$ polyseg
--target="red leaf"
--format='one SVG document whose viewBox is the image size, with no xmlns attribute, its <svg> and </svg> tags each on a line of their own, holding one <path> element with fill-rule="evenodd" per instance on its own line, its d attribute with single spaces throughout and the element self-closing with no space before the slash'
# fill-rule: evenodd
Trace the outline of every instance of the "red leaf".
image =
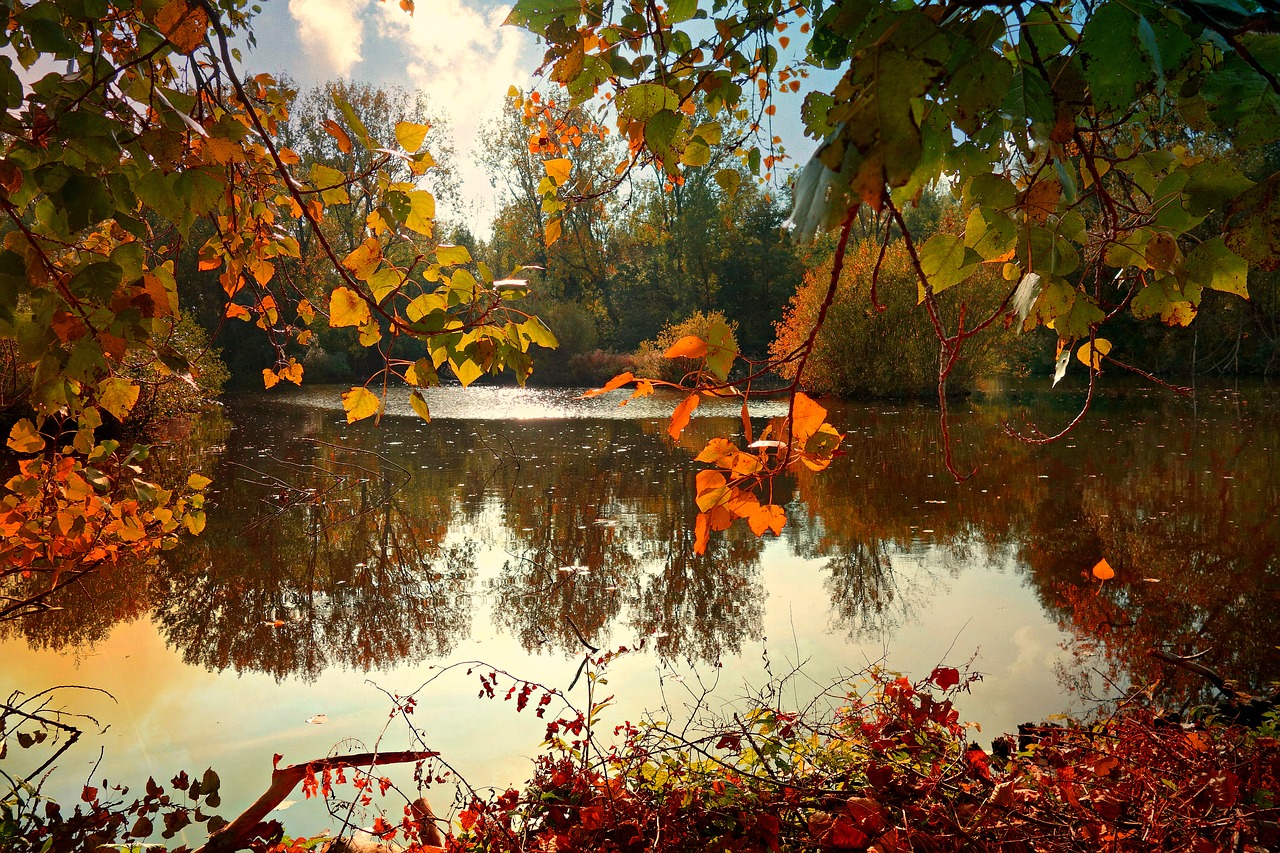
<svg viewBox="0 0 1280 853">
<path fill-rule="evenodd" d="M 946 690 L 951 688 L 959 684 L 960 678 L 958 670 L 950 667 L 939 667 L 934 669 L 930 676 L 930 680 L 941 689 Z"/>
</svg>

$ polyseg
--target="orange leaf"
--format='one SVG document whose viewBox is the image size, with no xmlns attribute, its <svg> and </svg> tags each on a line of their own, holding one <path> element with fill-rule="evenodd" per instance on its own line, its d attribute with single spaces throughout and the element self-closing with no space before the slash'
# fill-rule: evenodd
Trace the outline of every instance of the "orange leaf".
<svg viewBox="0 0 1280 853">
<path fill-rule="evenodd" d="M 629 372 L 625 372 L 614 377 L 605 384 L 602 388 L 589 390 L 582 395 L 582 398 L 590 398 L 602 395 L 610 391 L 615 390 L 631 382 L 635 379 L 633 373 Z"/>
<path fill-rule="evenodd" d="M 694 549 L 696 554 L 704 554 L 709 543 L 709 534 L 710 530 L 708 513 L 700 512 L 697 517 L 695 527 L 695 542 Z"/>
<path fill-rule="evenodd" d="M 328 134 L 336 140 L 339 150 L 343 153 L 350 153 L 352 149 L 352 144 L 349 136 L 344 129 L 333 120 L 327 120 L 324 124 L 324 128 Z"/>
<path fill-rule="evenodd" d="M 668 433 L 673 440 L 678 440 L 689 422 L 692 413 L 701 400 L 696 393 L 690 395 L 677 406 L 673 413 L 668 429 Z"/>
<path fill-rule="evenodd" d="M 802 446 L 821 428 L 825 421 L 828 411 L 802 392 L 796 392 L 792 408 L 793 417 L 792 428 L 792 437 L 795 443 Z"/>
<path fill-rule="evenodd" d="M 665 358 L 672 359 L 680 357 L 701 358 L 706 356 L 708 349 L 707 342 L 697 336 L 689 335 L 680 339 L 670 346 L 663 354 Z"/>
<path fill-rule="evenodd" d="M 780 535 L 787 519 L 783 507 L 773 504 L 760 506 L 748 516 L 748 523 L 755 534 L 760 537 L 766 530 L 770 530 L 776 535 Z"/>
<path fill-rule="evenodd" d="M 1093 576 L 1104 581 L 1115 577 L 1115 572 L 1109 564 L 1105 557 L 1095 565 L 1092 570 Z"/>
<path fill-rule="evenodd" d="M 719 472 L 712 470 L 704 470 L 697 473 L 696 478 L 697 506 L 704 512 L 709 512 L 715 507 L 724 502 L 728 495 L 726 477 Z"/>
<path fill-rule="evenodd" d="M 263 369 L 262 374 L 265 388 L 270 389 L 279 382 L 279 376 L 270 369 Z"/>
</svg>

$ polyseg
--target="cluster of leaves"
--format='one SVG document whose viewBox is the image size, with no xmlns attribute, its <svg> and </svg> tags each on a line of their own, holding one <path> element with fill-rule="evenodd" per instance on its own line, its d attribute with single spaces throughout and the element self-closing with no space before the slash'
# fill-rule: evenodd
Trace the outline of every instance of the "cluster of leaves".
<svg viewBox="0 0 1280 853">
<path fill-rule="evenodd" d="M 619 374 L 600 389 L 587 392 L 588 398 L 634 384 L 635 388 L 629 399 L 651 395 L 658 386 L 674 389 L 685 395 L 675 408 L 666 431 L 674 441 L 680 438 L 703 397 L 737 397 L 742 399 L 740 444 L 727 438 L 712 438 L 696 459 L 713 466 L 697 474 L 695 552 L 705 553 L 711 532 L 727 530 L 737 519 L 744 519 L 758 536 L 767 531 L 780 534 L 787 518 L 783 507 L 773 501 L 773 481 L 779 473 L 802 466 L 817 472 L 830 465 L 844 437 L 826 421 L 827 410 L 800 391 L 792 393 L 788 415 L 771 419 L 756 439 L 748 407 L 749 383 L 760 375 L 760 370 L 744 379 L 745 392 L 729 381 L 729 374 L 741 355 L 736 351 L 731 328 L 722 320 L 714 320 L 703 337 L 688 334 L 671 344 L 663 353 L 663 358 L 692 364 L 692 370 L 679 382 L 636 377 L 631 371 Z"/>
<path fill-rule="evenodd" d="M 9 449 L 25 455 L 18 463 L 18 472 L 6 481 L 0 507 L 0 621 L 19 618 L 48 606 L 46 599 L 89 572 L 107 566 L 145 562 L 159 551 L 174 548 L 181 533 L 199 534 L 206 524 L 203 491 L 212 480 L 198 473 L 189 474 L 184 487 L 171 489 L 144 479 L 141 464 L 147 460 L 150 448 L 139 444 L 126 453 L 114 439 L 94 444 L 91 429 L 82 427 L 68 444 L 44 454 L 48 442 L 27 418 L 15 424 L 8 442 Z"/>
<path fill-rule="evenodd" d="M 257 10 L 239 1 L 175 0 L 152 4 L 49 0 L 3 10 L 6 55 L 0 58 L 0 236 L 0 333 L 29 371 L 31 414 L 14 424 L 7 445 L 21 454 L 37 454 L 8 485 L 4 519 L 6 565 L 26 569 L 43 560 L 54 573 L 92 567 L 125 548 L 142 555 L 172 544 L 172 534 L 203 527 L 198 495 L 182 497 L 133 477 L 137 455 L 120 457 L 95 434 L 105 422 L 124 421 L 140 409 L 145 376 L 177 376 L 195 385 L 198 368 L 172 341 L 179 314 L 176 262 L 184 249 L 197 249 L 199 270 L 217 274 L 226 317 L 255 322 L 276 348 L 277 362 L 263 370 L 264 385 L 302 381 L 303 366 L 283 349 L 287 342 L 308 343 L 313 323 L 355 328 L 383 363 L 381 395 L 357 385 L 343 397 L 349 421 L 377 415 L 393 375 L 412 384 L 414 410 L 430 417 L 422 390 L 439 382 L 437 370 L 447 364 L 465 385 L 484 373 L 511 369 L 521 382 L 530 374 L 532 346 L 556 346 L 544 324 L 511 306 L 527 289 L 521 279 L 498 280 L 464 248 L 434 239 L 435 199 L 418 181 L 435 163 L 424 143 L 429 127 L 405 120 L 394 125 L 394 139 L 375 139 L 338 91 L 324 130 L 349 160 L 345 171 L 318 161 L 307 163 L 281 141 L 292 95 L 267 75 L 240 79 L 229 43 Z M 319 296 L 294 281 L 303 261 L 299 232 L 314 235 L 315 252 L 334 273 Z M 339 251 L 322 226 L 340 214 L 357 220 L 354 247 Z M 64 431 L 75 440 L 47 446 L 40 434 Z M 64 71 L 38 76 L 40 69 L 56 61 Z"/>
<path fill-rule="evenodd" d="M 1133 709 L 1091 725 L 1030 727 L 1019 745 L 1004 737 L 991 754 L 968 742 L 952 698 L 975 680 L 952 667 L 938 667 L 922 683 L 876 672 L 863 685 L 841 684 L 831 695 L 839 704 L 827 712 L 789 711 L 767 704 L 696 730 L 657 720 L 617 727 L 618 745 L 597 749 L 595 762 L 584 762 L 583 738 L 566 745 L 558 736 L 567 719 L 548 725 L 548 753 L 537 760 L 534 776 L 524 789 L 472 800 L 458 818 L 461 832 L 446 841 L 449 850 L 762 850 L 801 849 L 881 851 L 999 849 L 1075 850 L 1228 849 L 1263 850 L 1275 843 L 1280 750 L 1274 716 L 1262 728 L 1248 729 L 1210 720 L 1195 726 L 1172 725 L 1149 711 Z"/>
<path fill-rule="evenodd" d="M 800 118 L 821 147 L 795 181 L 792 226 L 802 239 L 839 225 L 841 232 L 829 281 L 808 335 L 776 360 L 792 366 L 792 391 L 804 386 L 806 363 L 837 293 L 849 234 L 863 205 L 879 214 L 886 244 L 896 226 L 902 237 L 915 279 L 912 288 L 940 349 L 936 376 L 949 471 L 961 478 L 951 459 L 946 417 L 945 384 L 972 341 L 1001 327 L 1053 329 L 1058 378 L 1068 369 L 1073 350 L 1088 370 L 1090 394 L 1105 363 L 1147 374 L 1119 360 L 1119 345 L 1100 332 L 1124 312 L 1182 325 L 1189 324 L 1206 289 L 1246 296 L 1249 268 L 1275 269 L 1278 174 L 1255 183 L 1238 165 L 1280 137 L 1280 48 L 1267 4 L 1000 2 L 941 5 L 870 0 L 816 0 L 812 2 L 553 4 L 522 0 L 508 19 L 545 39 L 548 76 L 576 104 L 600 94 L 630 149 L 618 170 L 652 162 L 677 186 L 685 169 L 705 163 L 730 122 L 747 120 L 752 131 L 777 110 L 776 93 L 798 91 L 811 69 L 844 70 L 836 85 L 806 94 Z M 937 233 L 917 245 L 901 211 L 945 177 L 959 196 L 962 230 Z M 773 166 L 772 139 L 757 144 L 737 138 L 728 144 L 756 171 Z M 803 58 L 784 62 L 793 26 L 807 39 Z M 954 287 L 958 308 L 945 313 L 938 295 Z M 992 284 L 989 267 L 999 267 L 1003 280 Z"/>
</svg>

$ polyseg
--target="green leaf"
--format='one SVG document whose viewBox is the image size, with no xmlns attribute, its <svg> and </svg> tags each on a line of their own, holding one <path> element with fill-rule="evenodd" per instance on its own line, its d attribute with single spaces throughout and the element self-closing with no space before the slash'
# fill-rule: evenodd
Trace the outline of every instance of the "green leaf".
<svg viewBox="0 0 1280 853">
<path fill-rule="evenodd" d="M 1248 262 L 1228 249 L 1223 237 L 1215 237 L 1200 244 L 1187 255 L 1178 273 L 1179 280 L 1185 288 L 1190 283 L 1247 298 Z"/>
<path fill-rule="evenodd" d="M 1079 51 L 1082 57 L 1083 75 L 1088 83 L 1095 107 L 1107 111 L 1123 111 L 1132 104 L 1139 84 L 1147 82 L 1154 76 L 1152 67 L 1140 53 L 1136 35 L 1137 21 L 1135 14 L 1123 0 L 1111 0 L 1096 9 L 1083 29 Z"/>
<path fill-rule="evenodd" d="M 645 122 L 644 133 L 645 141 L 650 150 L 656 155 L 665 160 L 669 158 L 673 147 L 680 133 L 683 122 L 680 116 L 673 111 L 664 109 L 655 114 Z"/>
<path fill-rule="evenodd" d="M 965 246 L 964 240 L 961 236 L 939 233 L 931 237 L 920 250 L 920 258 L 921 268 L 928 279 L 932 292 L 936 294 L 963 281 L 976 271 L 982 259 L 976 252 Z M 923 302 L 925 298 L 923 285 L 919 284 L 919 302 Z"/>
<path fill-rule="evenodd" d="M 1269 272 L 1280 269 L 1280 173 L 1275 173 L 1261 183 L 1238 196 L 1227 207 L 1227 225 L 1224 231 L 1226 245 L 1235 253 L 1261 269 Z"/>
<path fill-rule="evenodd" d="M 343 406 L 347 413 L 347 422 L 352 423 L 379 414 L 381 410 L 381 399 L 364 387 L 354 387 L 342 395 Z"/>
<path fill-rule="evenodd" d="M 741 174 L 735 169 L 728 168 L 718 170 L 714 177 L 715 181 L 725 193 L 725 194 L 731 198 L 737 194 L 741 183 Z"/>
<path fill-rule="evenodd" d="M 1006 255 L 1016 244 L 1016 223 L 1003 213 L 982 207 L 974 207 L 966 222 L 963 242 L 985 260 L 989 260 Z"/>
<path fill-rule="evenodd" d="M 1201 291 L 1198 285 L 1190 285 L 1184 291 L 1174 276 L 1166 275 L 1152 278 L 1136 295 L 1130 304 L 1130 309 L 1135 317 L 1142 318 L 1158 317 L 1167 325 L 1186 326 L 1193 320 L 1197 312 Z"/>
<path fill-rule="evenodd" d="M 617 104 L 620 115 L 626 119 L 646 122 L 661 111 L 666 110 L 674 113 L 679 107 L 679 98 L 676 93 L 666 86 L 654 83 L 644 83 L 630 86 L 618 95 Z"/>
<path fill-rule="evenodd" d="M 531 316 L 525 322 L 519 324 L 520 335 L 530 343 L 549 348 L 556 348 L 559 344 L 557 339 L 548 327 L 536 316 Z"/>
</svg>

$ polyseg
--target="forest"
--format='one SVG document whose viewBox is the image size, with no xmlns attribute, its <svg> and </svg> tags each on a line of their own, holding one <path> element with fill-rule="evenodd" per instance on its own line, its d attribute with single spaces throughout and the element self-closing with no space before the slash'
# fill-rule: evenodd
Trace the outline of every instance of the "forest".
<svg viewBox="0 0 1280 853">
<path fill-rule="evenodd" d="M 973 476 L 956 454 L 953 400 L 989 377 L 1031 377 L 1078 388 L 1079 407 L 1062 428 L 1004 426 L 1028 447 L 1056 442 L 1089 417 L 1104 384 L 1124 375 L 1177 395 L 1199 375 L 1270 375 L 1276 366 L 1280 297 L 1280 12 L 1267 0 L 904 3 L 885 0 L 600 2 L 517 0 L 506 22 L 536 36 L 545 52 L 535 88 L 511 91 L 484 164 L 504 197 L 489 234 L 478 236 L 438 213 L 457 194 L 447 122 L 420 93 L 339 80 L 308 88 L 243 65 L 237 39 L 251 39 L 258 8 L 240 0 L 44 0 L 3 4 L 6 50 L 0 53 L 0 343 L 7 478 L 0 504 L 0 623 L 35 624 L 104 578 L 128 579 L 201 542 L 223 486 L 192 459 L 152 454 L 174 415 L 236 385 L 284 396 L 294 385 L 336 383 L 346 424 L 378 421 L 401 396 L 425 423 L 443 386 L 544 383 L 670 403 L 663 434 L 690 447 L 679 555 L 696 561 L 796 531 L 808 509 L 787 498 L 792 484 L 820 478 L 851 449 L 821 395 L 928 398 L 939 420 L 926 448 L 958 483 Z M 387 695 L 407 749 L 339 754 L 274 768 L 266 794 L 231 821 L 218 817 L 220 778 L 213 770 L 128 789 L 85 782 L 78 803 L 54 801 L 41 786 L 81 733 L 72 714 L 16 693 L 0 707 L 0 756 L 32 750 L 48 759 L 4 781 L 0 841 L 15 850 L 137 849 L 200 827 L 197 850 L 418 849 L 1270 850 L 1277 842 L 1277 712 L 1274 680 L 1243 687 L 1192 657 L 1156 647 L 1157 661 L 1206 680 L 1212 697 L 1185 718 L 1135 694 L 1097 718 L 972 744 L 954 704 L 980 677 L 945 662 L 915 679 L 876 669 L 830 683 L 809 706 L 790 708 L 778 683 L 760 686 L 750 709 L 719 719 L 699 700 L 682 729 L 650 716 L 601 731 L 604 673 L 633 649 L 594 647 L 566 620 L 582 646 L 588 701 L 496 668 L 477 672 L 481 695 L 548 720 L 542 750 L 523 789 L 465 792 L 447 817 L 396 788 L 378 767 L 408 763 L 421 790 L 447 772 L 413 720 L 417 695 Z M 380 810 L 353 841 L 294 838 L 266 816 L 299 784 L 307 795 Z M 783 91 L 803 95 L 798 117 L 819 148 L 805 163 L 790 163 L 769 128 Z M 1085 622 L 1123 618 L 1080 594 L 1057 603 Z M 1106 558 L 1076 569 L 1097 597 L 1117 575 Z M 692 420 L 700 405 L 741 407 L 713 435 Z M 777 398 L 774 417 L 752 418 L 752 402 Z M 429 5 L 399 0 L 404 15 L 432 15 Z"/>
</svg>

